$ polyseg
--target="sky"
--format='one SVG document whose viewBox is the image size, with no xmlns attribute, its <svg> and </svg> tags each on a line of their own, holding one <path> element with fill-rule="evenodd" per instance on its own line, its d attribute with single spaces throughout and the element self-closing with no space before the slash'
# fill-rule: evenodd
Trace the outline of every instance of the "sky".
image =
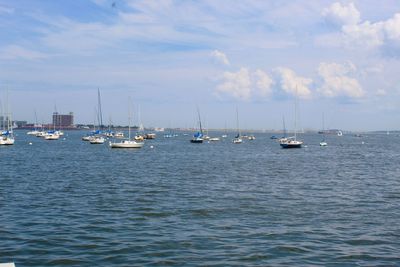
<svg viewBox="0 0 400 267">
<path fill-rule="evenodd" d="M 100 89 L 104 123 L 127 125 L 129 109 L 134 110 L 134 124 L 141 122 L 147 127 L 196 127 L 198 106 L 205 128 L 236 128 L 236 109 L 238 109 L 240 129 L 281 129 L 283 116 L 289 129 L 293 127 L 295 118 L 302 129 L 336 128 L 346 130 L 399 130 L 400 98 L 400 3 L 396 0 L 329 1 L 291 0 L 242 0 L 202 0 L 196 1 L 184 0 L 92 0 L 70 1 L 36 0 L 0 0 L 0 101 L 5 107 L 4 91 L 8 91 L 8 103 L 14 119 L 35 122 L 35 110 L 39 122 L 51 122 L 51 113 L 56 110 L 61 113 L 74 112 L 76 123 L 93 123 L 96 116 L 97 90 Z"/>
</svg>

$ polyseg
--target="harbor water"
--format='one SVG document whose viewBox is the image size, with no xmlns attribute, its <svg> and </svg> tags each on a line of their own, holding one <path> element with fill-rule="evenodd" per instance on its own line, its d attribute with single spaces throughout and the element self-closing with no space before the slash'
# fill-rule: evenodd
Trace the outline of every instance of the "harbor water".
<svg viewBox="0 0 400 267">
<path fill-rule="evenodd" d="M 49 141 L 26 135 L 25 131 L 17 131 L 15 146 L 0 147 L 0 262 L 14 262 L 17 267 L 28 266 L 292 266 L 400 266 L 400 136 L 396 134 L 368 134 L 358 138 L 351 135 L 327 136 L 328 147 L 320 147 L 321 136 L 317 134 L 301 135 L 306 147 L 299 149 L 281 149 L 278 143 L 270 138 L 271 134 L 259 133 L 254 141 L 244 140 L 243 144 L 232 145 L 233 134 L 218 142 L 190 144 L 190 135 L 165 138 L 159 135 L 155 140 L 148 140 L 142 149 L 110 149 L 108 145 L 92 145 L 80 139 L 85 133 L 77 131 L 66 132 L 65 140 Z"/>
</svg>

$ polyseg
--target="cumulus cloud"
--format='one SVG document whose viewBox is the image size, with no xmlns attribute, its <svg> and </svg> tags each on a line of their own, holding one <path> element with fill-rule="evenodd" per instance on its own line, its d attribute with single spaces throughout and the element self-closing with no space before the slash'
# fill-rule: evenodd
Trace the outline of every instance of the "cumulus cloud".
<svg viewBox="0 0 400 267">
<path fill-rule="evenodd" d="M 318 92 L 327 97 L 331 97 L 344 96 L 354 98 L 359 98 L 363 97 L 365 93 L 362 88 L 357 79 L 349 77 L 354 74 L 357 68 L 351 63 L 340 64 L 336 63 L 324 63 L 324 62 L 319 65 L 318 69 L 318 73 L 322 80 L 322 84 L 320 88 L 318 88 Z"/>
<path fill-rule="evenodd" d="M 313 83 L 312 79 L 307 78 L 299 76 L 292 70 L 288 68 L 280 67 L 274 70 L 277 77 L 278 83 L 279 88 L 289 95 L 295 95 L 301 98 L 311 98 L 311 91 L 308 87 Z"/>
<path fill-rule="evenodd" d="M 230 63 L 227 57 L 223 52 L 216 50 L 215 49 L 212 53 L 212 55 L 218 62 L 223 64 L 226 65 L 230 65 Z"/>
<path fill-rule="evenodd" d="M 322 15 L 330 22 L 340 26 L 343 25 L 353 25 L 357 24 L 360 20 L 360 13 L 355 6 L 354 3 L 350 3 L 347 5 L 346 5 L 338 2 L 334 3 L 329 7 L 323 10 Z"/>
<path fill-rule="evenodd" d="M 334 3 L 330 7 L 323 10 L 322 14 L 328 21 L 340 26 L 341 26 L 341 31 L 343 38 L 344 44 L 349 47 L 361 47 L 369 49 L 380 47 L 386 45 L 390 47 L 400 47 L 400 13 L 393 14 L 393 17 L 383 21 L 374 22 L 366 21 L 360 21 L 360 13 L 356 8 L 353 3 L 347 5 L 338 3 Z"/>
<path fill-rule="evenodd" d="M 224 82 L 216 88 L 217 92 L 226 94 L 231 95 L 236 98 L 247 100 L 251 97 L 251 79 L 249 70 L 246 68 L 242 68 L 237 72 L 224 72 L 223 76 Z"/>
<path fill-rule="evenodd" d="M 255 80 L 255 86 L 258 90 L 258 94 L 262 96 L 267 96 L 271 94 L 272 92 L 272 86 L 274 83 L 274 82 L 270 76 L 265 72 L 261 70 L 257 69 L 254 73 L 253 75 Z"/>
<path fill-rule="evenodd" d="M 345 36 L 345 41 L 348 46 L 358 46 L 356 47 L 362 46 L 367 48 L 371 48 L 375 47 L 380 46 L 384 43 L 384 34 L 382 30 L 382 23 L 371 23 L 368 21 L 360 24 L 354 25 L 345 25 L 341 28 Z"/>
<path fill-rule="evenodd" d="M 274 83 L 273 79 L 265 72 L 258 69 L 253 72 L 246 68 L 242 68 L 237 72 L 224 72 L 223 77 L 223 82 L 217 86 L 216 91 L 217 93 L 221 93 L 232 96 L 237 99 L 248 100 L 254 97 L 259 96 L 266 97 L 272 94 L 272 87 Z"/>
</svg>

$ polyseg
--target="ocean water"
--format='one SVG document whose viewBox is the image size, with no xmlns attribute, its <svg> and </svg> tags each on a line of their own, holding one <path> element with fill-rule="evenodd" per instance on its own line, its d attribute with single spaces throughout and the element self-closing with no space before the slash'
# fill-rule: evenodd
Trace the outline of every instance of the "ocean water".
<svg viewBox="0 0 400 267">
<path fill-rule="evenodd" d="M 155 140 L 148 140 L 143 148 L 138 150 L 112 150 L 106 145 L 92 145 L 79 139 L 84 132 L 66 132 L 65 140 L 49 141 L 29 136 L 20 130 L 15 146 L 0 148 L 0 262 L 15 262 L 16 266 L 270 266 L 400 266 L 400 135 L 367 134 L 360 138 L 349 135 L 327 137 L 328 147 L 319 147 L 320 135 L 302 135 L 306 145 L 303 149 L 284 150 L 267 134 L 256 134 L 257 139 L 238 145 L 231 144 L 233 134 L 221 142 L 197 144 L 189 143 L 190 135 L 164 139 L 160 134 Z"/>
</svg>

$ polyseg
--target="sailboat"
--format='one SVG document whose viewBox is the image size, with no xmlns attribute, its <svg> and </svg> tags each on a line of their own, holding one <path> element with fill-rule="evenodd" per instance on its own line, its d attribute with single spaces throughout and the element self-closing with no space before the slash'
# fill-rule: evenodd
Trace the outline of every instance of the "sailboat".
<svg viewBox="0 0 400 267">
<path fill-rule="evenodd" d="M 8 90 L 7 93 L 7 100 L 6 102 L 7 104 L 5 108 L 5 113 L 3 113 L 3 121 L 2 123 L 4 128 L 0 135 L 0 145 L 14 145 L 15 141 L 14 134 L 13 136 L 12 121 L 11 116 L 9 111 L 8 100 Z M 7 126 L 4 125 L 7 123 Z"/>
<path fill-rule="evenodd" d="M 98 124 L 99 130 L 94 133 L 89 139 L 90 144 L 103 144 L 105 141 L 105 139 L 103 135 L 103 125 L 102 116 L 101 101 L 100 92 L 98 88 L 98 106 L 97 115 L 99 126 Z"/>
<path fill-rule="evenodd" d="M 285 138 L 281 138 L 279 142 L 281 147 L 286 149 L 289 148 L 301 148 L 303 143 L 302 141 L 297 140 L 297 93 L 296 91 L 295 102 L 295 115 L 294 136 Z"/>
<path fill-rule="evenodd" d="M 195 133 L 193 137 L 190 141 L 192 143 L 203 143 L 203 133 L 200 114 L 198 107 L 197 109 L 199 126 L 199 131 L 196 133 Z"/>
<path fill-rule="evenodd" d="M 110 142 L 109 144 L 111 148 L 139 148 L 143 147 L 144 143 L 145 142 L 138 142 L 134 140 L 131 140 L 131 112 L 130 107 L 129 105 L 128 130 L 128 139 L 125 139 L 119 142 Z"/>
<path fill-rule="evenodd" d="M 325 140 L 325 131 L 324 118 L 324 114 L 322 114 L 323 129 L 322 130 L 323 138 L 321 142 L 320 141 L 320 146 L 326 146 L 328 145 L 326 141 Z"/>
<path fill-rule="evenodd" d="M 36 109 L 35 112 L 35 120 L 34 129 L 30 131 L 27 132 L 27 135 L 32 135 L 37 136 L 35 135 L 39 134 L 39 132 L 37 128 L 38 124 L 37 119 Z"/>
<path fill-rule="evenodd" d="M 236 107 L 236 115 L 237 129 L 238 133 L 237 134 L 233 140 L 233 143 L 236 144 L 241 144 L 243 141 L 241 137 L 241 135 L 239 125 L 238 113 L 238 109 Z"/>
</svg>

